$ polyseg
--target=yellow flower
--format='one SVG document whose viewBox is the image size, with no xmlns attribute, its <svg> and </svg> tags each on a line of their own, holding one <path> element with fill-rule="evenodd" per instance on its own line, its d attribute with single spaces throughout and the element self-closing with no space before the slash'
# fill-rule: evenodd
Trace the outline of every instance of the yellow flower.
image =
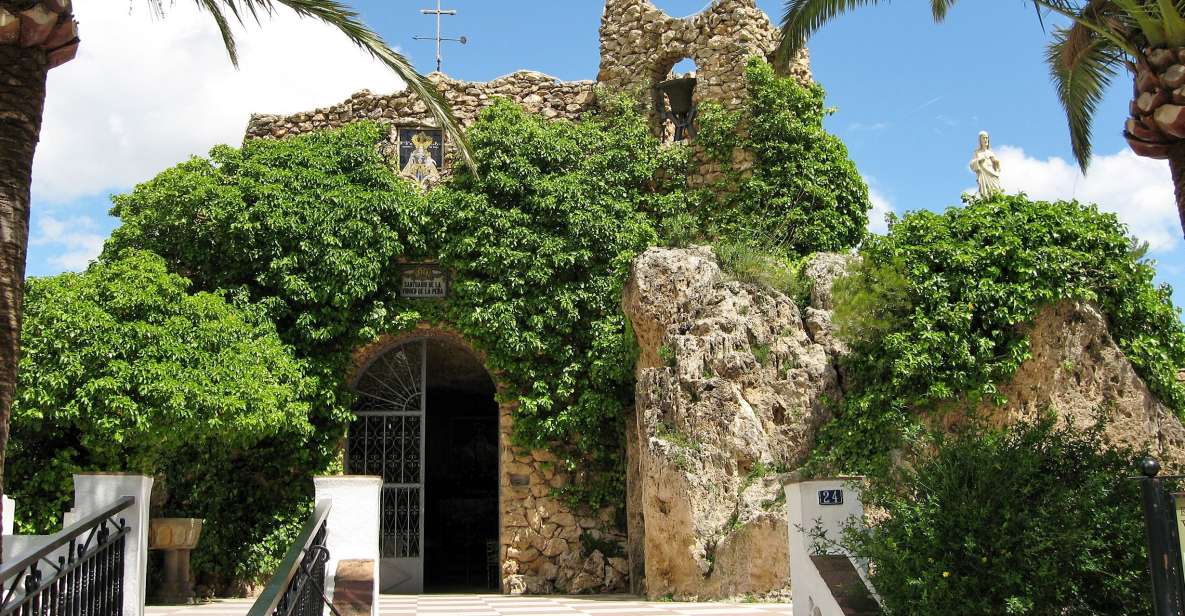
<svg viewBox="0 0 1185 616">
<path fill-rule="evenodd" d="M 949 571 L 944 571 L 943 573 L 943 577 L 945 578 L 949 578 L 951 574 L 950 573 Z"/>
</svg>

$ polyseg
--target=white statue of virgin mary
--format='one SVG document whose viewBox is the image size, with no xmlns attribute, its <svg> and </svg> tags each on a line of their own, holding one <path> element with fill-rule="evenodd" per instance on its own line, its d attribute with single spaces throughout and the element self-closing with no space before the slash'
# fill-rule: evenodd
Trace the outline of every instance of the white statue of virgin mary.
<svg viewBox="0 0 1185 616">
<path fill-rule="evenodd" d="M 985 131 L 979 133 L 979 144 L 970 163 L 970 167 L 977 177 L 978 189 L 978 197 L 987 198 L 1002 192 L 1000 181 L 1001 163 L 991 149 L 989 134 Z"/>
</svg>

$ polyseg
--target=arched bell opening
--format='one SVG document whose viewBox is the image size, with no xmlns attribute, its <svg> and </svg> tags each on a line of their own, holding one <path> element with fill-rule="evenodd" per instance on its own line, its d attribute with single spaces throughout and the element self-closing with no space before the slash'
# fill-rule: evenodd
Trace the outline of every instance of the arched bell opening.
<svg viewBox="0 0 1185 616">
<path fill-rule="evenodd" d="M 673 54 L 657 60 L 651 75 L 652 117 L 658 136 L 662 142 L 687 142 L 694 138 L 699 99 L 696 90 L 698 82 L 698 69 L 695 60 L 689 56 L 680 54 Z"/>
<path fill-rule="evenodd" d="M 423 337 L 401 341 L 380 351 L 360 370 L 352 386 L 358 395 L 346 447 L 346 473 L 382 476 L 379 584 L 383 594 L 434 592 L 497 592 L 500 584 L 498 480 L 499 449 L 498 408 L 495 398 L 495 385 L 481 361 L 464 345 L 445 337 Z"/>
</svg>

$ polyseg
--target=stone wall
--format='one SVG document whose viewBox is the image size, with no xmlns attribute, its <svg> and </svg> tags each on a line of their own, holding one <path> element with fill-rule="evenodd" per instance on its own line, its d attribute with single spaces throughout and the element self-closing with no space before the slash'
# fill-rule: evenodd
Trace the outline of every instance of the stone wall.
<svg viewBox="0 0 1185 616">
<path fill-rule="evenodd" d="M 617 507 L 606 507 L 598 511 L 575 511 L 553 494 L 553 490 L 567 485 L 573 478 L 558 466 L 557 458 L 549 452 L 541 450 L 527 451 L 509 445 L 517 401 L 500 404 L 502 441 L 500 488 L 503 554 L 502 567 L 504 592 L 511 594 L 575 594 L 626 591 L 628 584 L 628 563 L 624 552 L 626 538 L 622 530 L 616 529 Z M 592 545 L 614 546 L 607 554 Z M 592 540 L 586 553 L 585 540 Z"/>
<path fill-rule="evenodd" d="M 716 101 L 730 108 L 738 108 L 745 100 L 744 66 L 748 58 L 756 56 L 774 61 L 779 32 L 754 0 L 717 0 L 701 13 L 685 18 L 672 18 L 646 0 L 607 0 L 600 28 L 601 38 L 600 69 L 597 81 L 564 82 L 539 72 L 521 71 L 487 82 L 465 82 L 435 72 L 428 78 L 439 89 L 463 127 L 471 126 L 480 112 L 497 97 L 507 98 L 546 118 L 577 120 L 596 107 L 596 86 L 641 91 L 666 78 L 675 64 L 688 57 L 697 63 L 696 102 Z M 408 90 L 380 96 L 363 89 L 335 106 L 286 116 L 253 114 L 246 130 L 246 139 L 287 137 L 368 119 L 393 128 L 383 149 L 391 157 L 397 152 L 397 127 L 432 127 L 437 124 L 424 103 Z M 696 172 L 688 179 L 694 187 L 721 179 L 718 167 L 696 149 Z M 811 80 L 809 57 L 805 49 L 784 67 L 785 72 L 807 83 Z M 447 144 L 444 175 L 448 175 L 454 158 L 451 144 Z M 746 152 L 738 152 L 737 163 L 743 169 L 750 159 Z M 668 129 L 658 125 L 657 113 L 651 110 L 656 135 Z"/>
<path fill-rule="evenodd" d="M 528 111 L 550 119 L 576 120 L 595 106 L 594 81 L 563 82 L 542 73 L 533 71 L 520 71 L 488 82 L 469 82 L 452 79 L 440 73 L 434 73 L 428 78 L 439 89 L 463 127 L 472 126 L 481 111 L 499 97 L 514 101 Z M 394 146 L 397 142 L 396 127 L 433 127 L 437 124 L 422 101 L 407 89 L 381 96 L 362 89 L 347 100 L 331 107 L 285 116 L 255 114 L 251 116 L 246 132 L 246 138 L 284 138 L 318 130 L 336 128 L 356 121 L 371 120 L 392 128 L 388 144 Z M 449 168 L 454 157 L 446 154 L 445 166 Z"/>
<path fill-rule="evenodd" d="M 601 59 L 598 82 L 610 88 L 646 92 L 654 85 L 672 76 L 672 68 L 684 58 L 695 61 L 697 82 L 693 97 L 697 104 L 712 100 L 733 111 L 743 106 L 746 99 L 745 66 L 750 57 L 764 58 L 777 66 L 776 53 L 780 34 L 754 0 L 716 0 L 702 12 L 685 18 L 675 18 L 655 7 L 650 0 L 607 0 L 600 29 Z M 696 172 L 688 176 L 691 187 L 709 185 L 723 178 L 720 166 L 709 159 L 692 141 Z M 807 83 L 812 80 L 808 51 L 804 49 L 778 70 Z M 739 150 L 733 157 L 737 169 L 746 169 L 752 162 L 752 154 Z M 660 124 L 657 110 L 651 109 L 651 121 L 656 134 L 670 134 L 672 126 Z"/>
<path fill-rule="evenodd" d="M 617 89 L 647 88 L 667 78 L 674 66 L 683 59 L 690 58 L 696 63 L 696 101 L 715 100 L 733 109 L 743 103 L 745 62 L 753 55 L 773 61 L 778 42 L 778 30 L 756 5 L 756 0 L 717 0 L 702 12 L 686 18 L 671 17 L 647 0 L 607 0 L 600 29 L 601 59 L 598 82 Z M 787 65 L 784 72 L 808 83 L 811 79 L 809 56 L 805 50 Z"/>
<path fill-rule="evenodd" d="M 556 456 L 544 450 L 527 451 L 511 445 L 517 401 L 510 400 L 499 403 L 499 473 L 500 559 L 503 592 L 511 594 L 576 594 L 626 591 L 629 580 L 624 529 L 618 529 L 618 507 L 607 507 L 597 511 L 575 510 L 553 494 L 554 489 L 563 487 L 573 478 L 559 466 Z M 458 333 L 448 328 L 424 323 L 410 332 L 382 337 L 356 351 L 345 382 L 353 382 L 355 376 L 376 357 L 399 345 L 422 338 L 446 341 L 465 350 L 485 366 L 486 358 Z M 507 386 L 495 372 L 492 377 L 500 400 L 509 399 Z M 606 547 L 607 554 L 594 545 Z M 586 540 L 592 549 L 584 550 Z"/>
</svg>

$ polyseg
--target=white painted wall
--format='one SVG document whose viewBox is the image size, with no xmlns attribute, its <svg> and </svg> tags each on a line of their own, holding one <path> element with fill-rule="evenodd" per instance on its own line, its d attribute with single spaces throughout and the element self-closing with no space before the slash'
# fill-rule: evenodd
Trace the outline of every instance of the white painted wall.
<svg viewBox="0 0 1185 616">
<path fill-rule="evenodd" d="M 153 479 L 145 476 L 115 473 L 74 474 L 74 507 L 63 515 L 63 528 L 92 514 L 106 509 L 122 496 L 134 496 L 135 504 L 116 516 L 125 520 L 130 530 L 125 539 L 123 616 L 143 616 L 145 602 L 149 509 L 149 502 Z M 49 543 L 50 535 L 11 535 L 13 505 L 5 496 L 5 534 L 3 544 L 4 561 L 9 561 Z M 56 561 L 56 555 L 66 555 L 65 546 L 49 557 Z"/>
<path fill-rule="evenodd" d="M 2 495 L 3 519 L 3 528 L 2 532 L 4 536 L 13 535 L 16 505 L 15 500 L 6 495 Z"/>
<path fill-rule="evenodd" d="M 375 564 L 372 611 L 372 616 L 378 616 L 379 590 L 379 565 L 380 501 L 382 482 L 381 477 L 347 476 L 315 477 L 315 502 L 333 501 L 326 524 L 327 530 L 326 543 L 330 556 L 326 571 L 326 594 L 332 599 L 334 576 L 339 560 L 370 560 Z"/>
<path fill-rule="evenodd" d="M 863 509 L 859 490 L 852 478 L 838 478 L 790 483 L 786 485 L 789 545 L 794 616 L 844 616 L 842 611 L 810 558 L 811 554 L 847 554 L 841 549 L 834 548 L 815 550 L 814 529 L 820 527 L 831 541 L 840 541 L 844 529 L 852 518 L 863 519 Z M 843 490 L 843 505 L 820 505 L 820 491 Z M 863 575 L 863 568 L 857 565 L 857 569 Z"/>
<path fill-rule="evenodd" d="M 64 515 L 64 525 L 68 525 L 89 515 L 107 508 L 122 496 L 134 496 L 135 504 L 116 517 L 125 519 L 129 529 L 125 545 L 124 611 L 122 616 L 143 616 L 146 597 L 146 580 L 150 495 L 154 479 L 146 476 L 117 473 L 74 474 L 75 499 L 73 508 Z"/>
</svg>

